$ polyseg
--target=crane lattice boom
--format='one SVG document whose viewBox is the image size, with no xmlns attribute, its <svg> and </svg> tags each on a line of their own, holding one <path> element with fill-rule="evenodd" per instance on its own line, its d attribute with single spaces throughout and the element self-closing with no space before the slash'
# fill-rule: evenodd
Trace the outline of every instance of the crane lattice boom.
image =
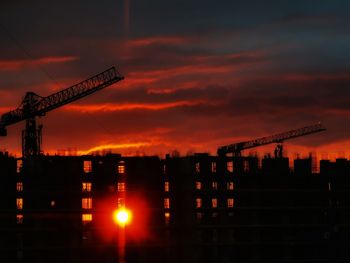
<svg viewBox="0 0 350 263">
<path fill-rule="evenodd" d="M 314 125 L 308 126 L 301 128 L 273 135 L 260 138 L 253 140 L 232 144 L 225 146 L 219 147 L 217 151 L 218 155 L 225 155 L 231 153 L 234 155 L 239 155 L 242 150 L 248 149 L 256 147 L 273 143 L 281 143 L 286 140 L 311 134 L 319 132 L 326 130 L 324 126 L 320 123 Z"/>
<path fill-rule="evenodd" d="M 4 129 L 6 126 L 11 125 L 24 120 L 38 116 L 43 116 L 47 112 L 79 99 L 95 92 L 123 79 L 123 78 L 114 67 L 113 67 L 105 71 L 90 78 L 75 85 L 46 97 L 42 97 L 32 92 L 28 92 L 22 102 L 20 107 L 1 116 L 0 127 Z"/>
<path fill-rule="evenodd" d="M 109 69 L 75 85 L 55 93 L 46 97 L 42 97 L 32 92 L 27 92 L 20 106 L 16 109 L 2 115 L 0 121 L 0 136 L 6 136 L 7 134 L 6 127 L 24 120 L 26 121 L 26 127 L 22 132 L 22 156 L 27 157 L 41 154 L 41 132 L 42 126 L 37 127 L 36 121 L 37 117 L 43 116 L 48 112 L 55 109 L 84 97 L 124 79 L 114 67 Z"/>
</svg>

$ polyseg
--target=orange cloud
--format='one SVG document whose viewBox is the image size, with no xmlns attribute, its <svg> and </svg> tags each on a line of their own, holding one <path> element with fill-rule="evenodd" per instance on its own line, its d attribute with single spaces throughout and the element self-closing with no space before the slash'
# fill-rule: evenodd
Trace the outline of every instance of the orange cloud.
<svg viewBox="0 0 350 263">
<path fill-rule="evenodd" d="M 120 104 L 106 104 L 84 105 L 69 105 L 65 106 L 65 110 L 71 111 L 84 112 L 110 112 L 119 111 L 142 110 L 162 110 L 172 108 L 187 106 L 193 106 L 203 104 L 212 104 L 214 103 L 198 100 L 200 101 L 181 101 L 165 103 L 155 104 L 140 103 Z"/>
<path fill-rule="evenodd" d="M 186 75 L 202 75 L 213 76 L 213 74 L 219 74 L 230 73 L 241 68 L 242 67 L 235 67 L 231 65 L 190 65 L 184 66 L 175 67 L 168 69 L 154 70 L 150 71 L 136 72 L 130 73 L 127 77 L 128 81 L 131 80 L 131 83 L 135 83 L 135 79 L 153 79 L 154 81 L 158 81 L 175 77 L 180 76 L 182 77 Z"/>
<path fill-rule="evenodd" d="M 7 112 L 13 109 L 9 107 L 0 107 L 0 115 L 3 113 Z"/>
<path fill-rule="evenodd" d="M 137 76 L 137 74 L 134 74 L 136 75 L 126 77 L 126 80 L 115 86 L 116 89 L 119 89 L 125 87 L 129 87 L 127 88 L 133 87 L 137 87 L 141 86 L 150 85 L 157 82 L 158 80 L 159 79 L 155 76 L 151 77 L 147 77 Z"/>
<path fill-rule="evenodd" d="M 78 59 L 78 57 L 72 56 L 56 57 L 52 56 L 50 57 L 45 57 L 37 59 L 25 60 L 6 60 L 0 61 L 0 71 L 13 71 L 20 70 L 24 68 L 32 67 L 49 64 L 60 63 L 64 63 L 74 61 Z"/>
</svg>

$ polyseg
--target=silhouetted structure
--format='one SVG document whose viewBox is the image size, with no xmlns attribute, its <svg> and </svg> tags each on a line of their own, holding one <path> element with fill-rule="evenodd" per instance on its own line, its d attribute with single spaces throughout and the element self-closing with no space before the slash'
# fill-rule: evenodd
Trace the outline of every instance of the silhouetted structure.
<svg viewBox="0 0 350 263">
<path fill-rule="evenodd" d="M 0 247 L 1 251 L 0 256 L 0 262 L 15 262 L 16 258 L 17 248 L 17 240 L 18 234 L 16 230 L 16 159 L 8 155 L 8 153 L 4 153 L 0 152 L 0 173 L 1 177 L 0 190 L 0 210 L 1 208 L 0 217 Z"/>
<path fill-rule="evenodd" d="M 37 117 L 41 117 L 46 115 L 46 113 L 67 104 L 89 95 L 104 88 L 124 79 L 114 67 L 109 69 L 75 85 L 50 95 L 46 97 L 42 97 L 33 92 L 27 92 L 18 108 L 1 115 L 0 124 L 0 136 L 6 136 L 7 132 L 6 128 L 7 126 L 26 120 L 26 126 L 22 133 L 22 156 L 27 157 L 41 155 L 42 129 L 42 125 L 37 126 Z"/>
<path fill-rule="evenodd" d="M 170 202 L 169 214 L 166 218 L 169 222 L 168 242 L 169 246 L 169 259 L 173 262 L 339 262 L 349 262 L 350 254 L 346 247 L 349 242 L 349 210 L 350 174 L 344 175 L 349 163 L 339 159 L 335 164 L 327 162 L 337 168 L 330 168 L 324 173 L 321 167 L 321 174 L 311 174 L 311 158 L 295 160 L 296 168 L 294 172 L 290 170 L 288 158 L 263 158 L 261 169 L 257 169 L 258 160 L 254 158 L 232 157 L 214 157 L 201 154 L 182 158 L 168 158 L 164 160 L 165 182 L 170 182 L 170 191 L 165 196 Z M 332 187 L 342 185 L 341 190 Z M 339 175 L 334 171 L 339 171 Z"/>
<path fill-rule="evenodd" d="M 294 170 L 290 168 L 288 158 L 277 158 L 265 157 L 261 161 L 256 157 L 230 156 L 211 156 L 207 154 L 196 154 L 185 157 L 167 157 L 162 160 L 157 157 L 125 157 L 115 154 L 103 156 L 35 156 L 23 159 L 16 159 L 5 154 L 0 154 L 1 180 L 0 204 L 1 214 L 0 258 L 2 262 L 117 262 L 120 230 L 112 220 L 113 210 L 124 205 L 133 211 L 134 220 L 126 229 L 126 262 L 350 262 L 348 246 L 350 239 L 350 187 L 349 160 L 339 159 L 334 162 L 322 160 L 320 164 L 320 173 L 312 173 L 311 159 L 295 159 Z"/>
<path fill-rule="evenodd" d="M 6 174 L 6 178 L 12 178 L 12 184 L 8 185 L 6 195 L 3 199 L 12 204 L 11 217 L 7 219 L 6 225 L 15 227 L 7 230 L 15 243 L 9 246 L 11 250 L 7 250 L 5 262 L 61 262 L 116 262 L 118 257 L 118 227 L 112 220 L 113 211 L 125 203 L 134 210 L 134 216 L 138 218 L 142 217 L 143 223 L 138 225 L 144 233 L 140 238 L 131 233 L 135 237 L 127 242 L 127 259 L 137 263 L 141 257 L 143 262 L 155 262 L 155 257 L 159 259 L 159 253 L 155 253 L 163 244 L 160 239 L 163 229 L 159 226 L 163 223 L 161 198 L 162 194 L 161 167 L 159 157 L 122 157 L 118 155 L 110 154 L 105 156 L 33 156 L 29 158 L 17 160 L 19 165 L 16 174 L 16 162 L 14 158 L 6 160 L 8 165 L 12 162 L 11 170 Z M 3 204 L 1 211 L 2 216 L 8 212 Z M 8 244 L 8 237 L 1 240 Z M 126 199 L 122 193 L 128 191 Z M 143 211 L 142 216 L 136 210 Z"/>
<path fill-rule="evenodd" d="M 274 155 L 276 157 L 283 157 L 283 147 L 282 143 L 287 140 L 316 133 L 321 132 L 326 130 L 324 126 L 320 123 L 308 126 L 302 128 L 296 129 L 281 133 L 264 137 L 242 142 L 232 144 L 224 146 L 218 148 L 217 152 L 219 156 L 230 154 L 234 156 L 241 156 L 241 151 L 273 143 L 277 143 L 276 150 L 275 148 Z"/>
<path fill-rule="evenodd" d="M 309 158 L 301 159 L 297 158 L 299 159 L 294 160 L 294 172 L 296 175 L 303 176 L 310 176 L 312 173 L 312 157 L 310 156 Z"/>
</svg>

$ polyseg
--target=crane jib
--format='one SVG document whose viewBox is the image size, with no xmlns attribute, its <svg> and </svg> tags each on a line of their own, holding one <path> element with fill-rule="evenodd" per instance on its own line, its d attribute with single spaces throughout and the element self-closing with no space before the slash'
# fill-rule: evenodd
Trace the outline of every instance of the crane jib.
<svg viewBox="0 0 350 263">
<path fill-rule="evenodd" d="M 240 152 L 244 150 L 273 143 L 281 143 L 286 140 L 307 135 L 308 135 L 326 130 L 324 126 L 320 123 L 316 123 L 318 124 L 308 126 L 301 128 L 277 134 L 256 139 L 248 141 L 241 142 L 220 147 L 219 147 L 217 151 L 218 155 L 225 155 L 231 153 L 236 155 L 240 155 Z"/>
<path fill-rule="evenodd" d="M 0 136 L 6 136 L 6 126 L 31 118 L 38 116 L 42 116 L 46 113 L 50 111 L 77 100 L 84 97 L 124 79 L 124 77 L 117 71 L 115 67 L 112 67 L 96 75 L 77 84 L 46 97 L 41 97 L 33 93 L 30 93 L 37 96 L 35 102 L 31 104 L 30 100 L 23 101 L 21 106 L 18 108 L 2 115 L 0 122 Z"/>
</svg>

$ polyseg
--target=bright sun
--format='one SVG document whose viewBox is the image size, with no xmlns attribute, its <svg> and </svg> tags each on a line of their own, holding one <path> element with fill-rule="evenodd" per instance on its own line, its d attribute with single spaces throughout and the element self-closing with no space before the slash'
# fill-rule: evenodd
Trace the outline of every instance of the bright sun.
<svg viewBox="0 0 350 263">
<path fill-rule="evenodd" d="M 122 209 L 116 210 L 113 215 L 114 221 L 118 224 L 122 226 L 129 223 L 131 219 L 131 215 L 130 211 L 124 208 Z"/>
</svg>

